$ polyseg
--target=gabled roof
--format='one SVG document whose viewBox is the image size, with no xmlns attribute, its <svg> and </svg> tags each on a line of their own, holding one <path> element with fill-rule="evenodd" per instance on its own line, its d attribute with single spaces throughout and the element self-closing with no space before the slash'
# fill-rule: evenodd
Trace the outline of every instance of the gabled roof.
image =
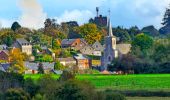
<svg viewBox="0 0 170 100">
<path fill-rule="evenodd" d="M 74 41 L 78 39 L 63 39 L 61 43 L 61 45 L 68 45 L 68 46 L 72 44 L 74 42 L 76 42 Z"/>
<path fill-rule="evenodd" d="M 131 50 L 131 44 L 117 44 L 116 48 L 117 48 L 118 51 L 122 54 L 126 54 L 130 52 Z"/>
<path fill-rule="evenodd" d="M 16 41 L 21 45 L 25 44 L 29 44 L 29 42 L 23 38 L 18 38 Z"/>
<path fill-rule="evenodd" d="M 9 56 L 9 51 L 7 50 L 0 50 L 0 53 L 3 52 L 7 55 Z"/>
<path fill-rule="evenodd" d="M 39 63 L 29 62 L 25 62 L 24 64 L 27 69 L 36 70 L 38 70 Z M 46 62 L 42 62 L 44 69 L 45 70 L 50 69 L 54 69 L 54 63 L 55 65 L 54 61 L 53 63 Z"/>
<path fill-rule="evenodd" d="M 2 63 L 1 62 L 0 67 L 3 67 L 1 69 L 5 70 L 6 71 L 9 69 L 10 65 L 10 63 Z"/>
</svg>

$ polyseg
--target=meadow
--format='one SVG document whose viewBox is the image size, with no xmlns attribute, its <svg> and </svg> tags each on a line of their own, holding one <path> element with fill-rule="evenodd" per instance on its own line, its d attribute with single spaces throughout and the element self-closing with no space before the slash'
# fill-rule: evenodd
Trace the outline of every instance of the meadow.
<svg viewBox="0 0 170 100">
<path fill-rule="evenodd" d="M 143 75 L 76 75 L 76 78 L 80 80 L 83 80 L 88 81 L 92 84 L 98 89 L 100 90 L 105 89 L 122 90 L 142 90 L 159 91 L 170 91 L 170 74 L 145 74 Z M 31 78 L 35 80 L 37 80 L 44 75 L 35 74 L 37 75 L 24 75 L 24 78 Z M 59 77 L 59 75 L 53 75 L 52 73 L 52 77 L 56 79 L 60 78 Z"/>
</svg>

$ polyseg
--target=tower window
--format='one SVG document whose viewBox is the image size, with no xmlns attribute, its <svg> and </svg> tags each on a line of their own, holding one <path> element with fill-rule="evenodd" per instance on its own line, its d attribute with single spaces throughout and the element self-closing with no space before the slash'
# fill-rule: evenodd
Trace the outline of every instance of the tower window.
<svg viewBox="0 0 170 100">
<path fill-rule="evenodd" d="M 108 58 L 109 63 L 110 62 L 112 61 L 112 60 L 110 56 Z"/>
</svg>

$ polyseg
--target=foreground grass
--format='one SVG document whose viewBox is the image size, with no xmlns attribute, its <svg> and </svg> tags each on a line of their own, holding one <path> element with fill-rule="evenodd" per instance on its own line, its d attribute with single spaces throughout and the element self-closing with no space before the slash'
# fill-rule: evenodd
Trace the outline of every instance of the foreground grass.
<svg viewBox="0 0 170 100">
<path fill-rule="evenodd" d="M 98 89 L 106 89 L 123 90 L 146 90 L 161 91 L 170 91 L 170 74 L 148 74 L 144 75 L 77 75 L 76 78 L 80 80 L 83 80 L 88 81 L 92 84 Z M 35 80 L 36 80 L 43 76 L 44 75 L 40 75 L 36 74 L 37 75 L 24 75 L 24 78 L 31 78 Z M 56 75 L 52 74 L 52 77 L 56 79 L 60 78 L 59 77 L 59 75 Z"/>
<path fill-rule="evenodd" d="M 170 100 L 170 97 L 127 97 L 127 100 Z"/>
</svg>

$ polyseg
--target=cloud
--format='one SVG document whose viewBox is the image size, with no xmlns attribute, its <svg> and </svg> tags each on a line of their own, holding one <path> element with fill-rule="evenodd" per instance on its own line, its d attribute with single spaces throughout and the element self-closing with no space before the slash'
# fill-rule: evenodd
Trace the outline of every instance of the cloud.
<svg viewBox="0 0 170 100">
<path fill-rule="evenodd" d="M 43 12 L 43 9 L 39 2 L 36 0 L 19 0 L 19 7 L 21 8 L 22 14 L 19 19 L 19 21 L 22 26 L 31 28 L 36 29 L 43 27 L 45 19 L 46 19 L 47 15 L 47 14 Z"/>
<path fill-rule="evenodd" d="M 89 19 L 93 17 L 94 17 L 93 13 L 88 10 L 78 10 L 68 11 L 66 10 L 63 14 L 58 17 L 54 17 L 57 19 L 57 23 L 65 22 L 72 21 L 77 21 L 80 25 L 85 23 L 88 22 Z"/>
</svg>

